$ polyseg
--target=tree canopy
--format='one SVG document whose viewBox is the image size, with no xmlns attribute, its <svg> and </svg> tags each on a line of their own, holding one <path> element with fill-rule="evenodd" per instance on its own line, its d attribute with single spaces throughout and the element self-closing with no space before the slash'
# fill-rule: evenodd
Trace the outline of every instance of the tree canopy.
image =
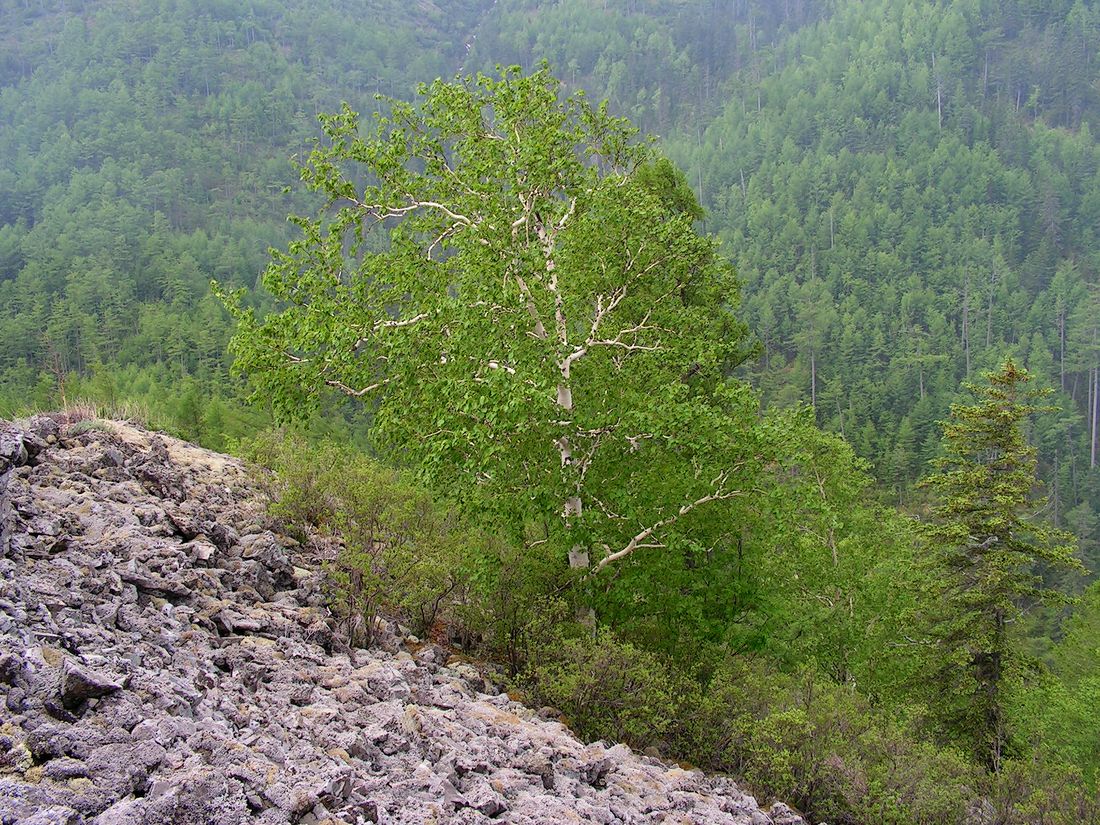
<svg viewBox="0 0 1100 825">
<path fill-rule="evenodd" d="M 295 219 L 304 234 L 276 255 L 262 282 L 285 306 L 261 319 L 234 304 L 240 326 L 232 344 L 238 365 L 283 415 L 298 414 L 328 387 L 372 404 L 377 443 L 416 467 L 432 484 L 533 534 L 526 538 L 567 549 L 574 565 L 603 567 L 642 548 L 667 547 L 707 521 L 703 513 L 743 494 L 759 460 L 746 436 L 757 411 L 751 392 L 728 374 L 745 353 L 745 330 L 734 318 L 738 292 L 731 269 L 692 227 L 698 208 L 678 172 L 636 137 L 634 128 L 577 95 L 566 96 L 546 68 L 527 76 L 511 68 L 497 77 L 479 76 L 422 87 L 418 105 L 393 101 L 365 138 L 358 115 L 348 108 L 323 120 L 327 140 L 300 169 L 305 183 L 325 196 L 327 206 L 318 217 Z"/>
<path fill-rule="evenodd" d="M 933 574 L 940 589 L 942 611 L 935 617 L 934 636 L 946 652 L 939 687 L 949 699 L 943 705 L 954 713 L 952 721 L 971 742 L 977 753 L 995 769 L 1000 769 L 1008 736 L 1005 717 L 1005 684 L 1018 664 L 1010 634 L 1027 607 L 1064 596 L 1041 578 L 1081 567 L 1073 555 L 1073 537 L 1044 523 L 1031 512 L 1043 503 L 1032 494 L 1036 484 L 1036 449 L 1027 443 L 1024 428 L 1030 416 L 1042 409 L 1035 403 L 1045 392 L 1027 387 L 1032 377 L 1008 358 L 998 371 L 987 373 L 983 384 L 967 385 L 976 397 L 973 404 L 953 404 L 950 421 L 944 424 L 945 455 L 936 462 L 939 471 L 924 482 L 941 496 L 927 533 L 934 559 Z"/>
</svg>

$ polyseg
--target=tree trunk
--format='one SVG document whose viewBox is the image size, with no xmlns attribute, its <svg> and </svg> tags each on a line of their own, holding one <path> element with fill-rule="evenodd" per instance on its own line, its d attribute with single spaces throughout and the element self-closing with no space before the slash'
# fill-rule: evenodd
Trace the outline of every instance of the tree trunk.
<svg viewBox="0 0 1100 825">
<path fill-rule="evenodd" d="M 965 371 L 966 377 L 969 381 L 971 370 L 970 347 L 970 336 L 969 313 L 970 308 L 969 281 L 969 272 L 966 272 L 964 283 L 963 304 L 962 333 L 962 340 L 965 356 Z"/>
<path fill-rule="evenodd" d="M 933 51 L 932 58 L 932 67 L 934 78 L 936 85 L 936 96 L 938 120 L 938 127 L 942 132 L 943 124 L 942 94 L 943 88 L 942 80 L 936 70 L 936 61 L 935 54 Z"/>
<path fill-rule="evenodd" d="M 814 351 L 811 349 L 810 355 L 811 363 L 811 402 L 812 408 L 816 411 L 816 360 Z"/>
<path fill-rule="evenodd" d="M 992 313 L 994 306 L 994 297 L 995 287 L 998 280 L 997 273 L 995 270 L 990 272 L 989 283 L 989 298 L 987 310 L 987 327 L 986 344 L 987 350 L 992 344 Z"/>
<path fill-rule="evenodd" d="M 1091 449 L 1089 452 L 1089 467 L 1096 467 L 1097 463 L 1097 419 L 1100 418 L 1100 366 L 1092 366 L 1092 440 Z"/>
<path fill-rule="evenodd" d="M 570 363 L 564 362 L 561 368 L 562 379 L 557 388 L 557 404 L 566 413 L 572 413 L 573 407 L 570 379 Z M 563 513 L 567 526 L 583 515 L 583 504 L 579 493 L 566 498 L 563 504 Z M 569 551 L 568 560 L 571 569 L 584 569 L 590 567 L 590 559 L 586 548 L 579 544 L 574 544 Z M 571 442 L 566 434 L 556 441 L 563 469 L 572 465 L 573 461 Z"/>
<path fill-rule="evenodd" d="M 1063 392 L 1065 391 L 1065 319 L 1065 311 L 1064 307 L 1059 313 L 1058 319 L 1060 348 L 1059 353 L 1060 379 L 1060 387 Z"/>
</svg>

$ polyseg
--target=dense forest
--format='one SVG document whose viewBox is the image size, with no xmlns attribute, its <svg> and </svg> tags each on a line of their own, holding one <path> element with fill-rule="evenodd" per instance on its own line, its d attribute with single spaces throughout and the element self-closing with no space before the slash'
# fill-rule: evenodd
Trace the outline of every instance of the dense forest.
<svg viewBox="0 0 1100 825">
<path fill-rule="evenodd" d="M 760 795 L 781 797 L 828 822 L 1097 822 L 1100 589 L 1089 587 L 1100 564 L 1100 152 L 1100 6 L 1090 0 L 603 0 L 439 0 L 420 3 L 274 0 L 0 0 L 0 415 L 86 402 L 130 412 L 214 448 L 240 450 L 283 474 L 274 505 L 282 518 L 354 532 L 367 499 L 389 502 L 376 527 L 393 538 L 393 559 L 357 559 L 377 576 L 369 604 L 390 603 L 424 633 L 447 610 L 467 646 L 506 666 L 521 689 L 564 710 L 581 733 L 620 739 L 740 776 Z M 286 216 L 317 214 L 335 190 L 313 148 L 333 145 L 316 120 L 347 102 L 355 112 L 399 112 L 421 84 L 513 64 L 533 73 L 546 61 L 562 88 L 635 123 L 682 172 L 647 161 L 634 211 L 717 236 L 737 284 L 713 260 L 698 264 L 712 282 L 679 309 L 702 345 L 721 316 L 722 379 L 686 361 L 692 394 L 649 408 L 643 385 L 619 388 L 637 409 L 685 438 L 635 481 L 606 468 L 606 495 L 627 495 L 639 524 L 659 495 L 684 495 L 716 450 L 737 467 L 744 497 L 722 502 L 721 517 L 669 528 L 668 548 L 644 547 L 596 582 L 553 564 L 551 528 L 532 540 L 534 502 L 560 495 L 556 487 L 511 486 L 488 465 L 445 464 L 463 441 L 420 443 L 413 424 L 453 433 L 452 421 L 399 395 L 408 422 L 339 392 L 304 395 L 258 376 L 270 362 L 236 338 L 237 372 L 229 348 L 235 329 L 257 330 L 298 299 L 269 250 L 286 250 L 305 228 Z M 977 505 L 972 475 L 990 453 L 1005 457 L 999 513 Z M 1017 441 L 984 428 L 1008 386 Z M 310 412 L 290 446 L 266 432 L 296 405 Z M 998 556 L 971 542 L 977 512 L 997 523 Z M 997 665 L 995 677 L 966 668 L 966 641 Z M 620 515 L 595 507 L 582 524 L 595 537 Z M 996 634 L 977 629 L 990 610 L 1000 617 Z M 493 495 L 462 479 L 494 477 Z M 377 573 L 405 565 L 417 582 Z M 536 423 L 514 450 L 535 450 Z M 246 402 L 257 385 L 270 405 Z M 966 700 L 976 683 L 991 700 Z M 627 220 L 607 204 L 608 225 Z M 486 410 L 477 387 L 467 401 Z M 319 470 L 300 465 L 310 449 Z"/>
</svg>

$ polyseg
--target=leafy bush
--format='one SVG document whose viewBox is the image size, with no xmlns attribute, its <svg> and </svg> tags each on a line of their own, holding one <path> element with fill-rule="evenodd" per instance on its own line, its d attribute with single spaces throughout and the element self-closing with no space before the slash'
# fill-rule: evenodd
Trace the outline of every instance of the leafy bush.
<svg viewBox="0 0 1100 825">
<path fill-rule="evenodd" d="M 639 748 L 657 744 L 664 754 L 736 777 L 761 799 L 781 799 L 803 810 L 812 820 L 844 825 L 946 824 L 963 822 L 968 803 L 975 798 L 978 773 L 960 752 L 924 741 L 915 722 L 878 711 L 850 687 L 836 685 L 810 670 L 787 675 L 761 662 L 737 657 L 717 662 L 709 678 L 697 679 L 667 660 L 616 639 L 609 631 L 569 636 L 567 630 L 539 651 L 521 683 L 533 698 L 559 708 L 580 736 L 622 741 Z"/>
<path fill-rule="evenodd" d="M 760 662 L 732 658 L 723 663 L 708 684 L 695 735 L 703 764 L 741 777 L 761 797 L 784 799 L 817 819 L 838 823 L 960 823 L 971 792 L 973 770 L 961 754 L 928 743 L 914 722 L 900 715 L 908 709 L 895 707 L 889 715 L 873 707 L 850 686 L 836 685 L 808 668 L 795 675 L 779 672 Z"/>
<path fill-rule="evenodd" d="M 995 813 L 997 825 L 1072 825 L 1100 823 L 1100 796 L 1086 784 L 1078 767 L 1036 752 L 1030 758 L 1006 761 L 1000 772 L 986 777 L 982 789 L 986 807 Z"/>
<path fill-rule="evenodd" d="M 697 686 L 689 679 L 668 666 L 664 659 L 618 640 L 608 630 L 600 630 L 594 637 L 590 634 L 570 638 L 559 635 L 557 642 L 542 650 L 539 658 L 526 673 L 524 682 L 540 700 L 561 710 L 579 735 L 589 738 L 623 742 L 638 748 L 662 744 L 667 750 L 670 741 L 682 739 L 681 720 L 688 719 L 698 703 Z"/>
<path fill-rule="evenodd" d="M 543 649 L 553 644 L 561 627 L 570 623 L 573 610 L 565 595 L 572 580 L 552 554 L 541 552 L 545 545 L 521 548 L 494 535 L 481 533 L 470 558 L 471 575 L 456 601 L 456 616 L 467 647 L 477 647 L 480 654 L 506 667 L 513 678 Z"/>
<path fill-rule="evenodd" d="M 365 455 L 332 444 L 310 447 L 303 440 L 274 432 L 251 442 L 244 451 L 247 457 L 274 471 L 268 482 L 271 513 L 302 540 L 310 530 L 338 539 L 343 547 L 330 570 L 341 612 L 367 643 L 371 642 L 379 615 L 387 613 L 410 625 L 417 634 L 427 635 L 447 607 L 449 597 L 467 583 L 471 533 L 453 512 L 435 503 L 429 495 L 399 471 L 387 468 Z"/>
</svg>

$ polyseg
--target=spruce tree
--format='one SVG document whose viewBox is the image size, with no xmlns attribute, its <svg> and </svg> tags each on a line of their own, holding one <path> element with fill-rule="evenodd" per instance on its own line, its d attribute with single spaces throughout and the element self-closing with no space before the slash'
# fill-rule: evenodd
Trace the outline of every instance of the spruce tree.
<svg viewBox="0 0 1100 825">
<path fill-rule="evenodd" d="M 1036 402 L 1050 391 L 1029 387 L 1031 375 L 1008 358 L 997 371 L 985 375 L 986 383 L 965 385 L 974 396 L 974 404 L 952 404 L 950 419 L 944 423 L 944 455 L 934 462 L 938 472 L 922 483 L 938 493 L 939 501 L 927 530 L 935 586 L 939 591 L 938 613 L 931 622 L 933 637 L 945 654 L 935 687 L 943 693 L 938 704 L 948 724 L 992 770 L 999 770 L 1007 739 L 1004 705 L 1006 681 L 1021 658 L 1014 648 L 1012 629 L 1027 608 L 1064 598 L 1044 582 L 1044 576 L 1081 567 L 1073 555 L 1073 537 L 1044 523 L 1036 515 L 1046 500 L 1036 495 L 1036 450 L 1027 442 L 1025 428 L 1030 416 L 1041 409 Z"/>
</svg>

